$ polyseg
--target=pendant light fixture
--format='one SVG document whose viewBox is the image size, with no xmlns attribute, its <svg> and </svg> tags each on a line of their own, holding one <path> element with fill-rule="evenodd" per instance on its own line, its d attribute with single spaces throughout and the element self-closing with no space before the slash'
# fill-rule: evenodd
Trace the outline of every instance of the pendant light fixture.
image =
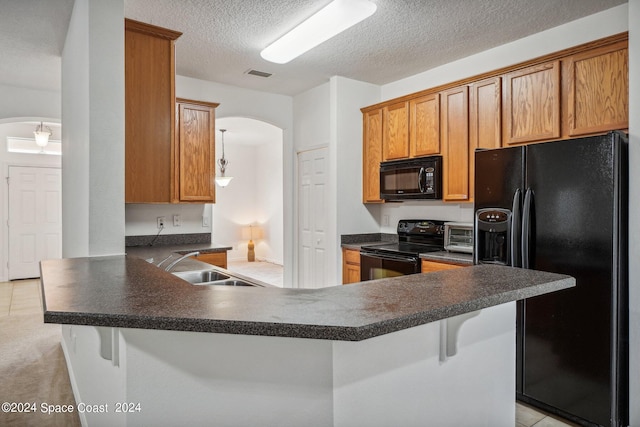
<svg viewBox="0 0 640 427">
<path fill-rule="evenodd" d="M 334 0 L 323 8 L 266 48 L 261 53 L 262 58 L 268 61 L 281 64 L 286 63 L 342 32 L 370 16 L 377 10 L 376 4 L 368 0 Z"/>
<path fill-rule="evenodd" d="M 217 162 L 219 166 L 220 170 L 220 175 L 215 177 L 215 182 L 221 187 L 226 187 L 234 177 L 225 176 L 225 172 L 228 162 L 225 158 L 224 147 L 224 134 L 226 131 L 226 129 L 220 129 L 221 134 L 222 148 L 222 156 Z"/>
<path fill-rule="evenodd" d="M 42 121 L 41 124 L 37 126 L 36 130 L 34 132 L 35 141 L 38 146 L 41 147 L 41 151 L 44 151 L 44 147 L 46 147 L 49 141 L 49 137 L 51 136 L 52 132 L 50 128 L 43 125 Z"/>
</svg>

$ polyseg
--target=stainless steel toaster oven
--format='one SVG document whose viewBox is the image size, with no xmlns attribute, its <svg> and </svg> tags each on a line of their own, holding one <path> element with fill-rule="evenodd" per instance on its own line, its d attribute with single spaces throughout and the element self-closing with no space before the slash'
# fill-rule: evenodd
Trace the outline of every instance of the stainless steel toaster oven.
<svg viewBox="0 0 640 427">
<path fill-rule="evenodd" d="M 445 250 L 453 252 L 473 253 L 473 223 L 449 222 L 445 222 L 445 229 L 444 244 Z"/>
</svg>

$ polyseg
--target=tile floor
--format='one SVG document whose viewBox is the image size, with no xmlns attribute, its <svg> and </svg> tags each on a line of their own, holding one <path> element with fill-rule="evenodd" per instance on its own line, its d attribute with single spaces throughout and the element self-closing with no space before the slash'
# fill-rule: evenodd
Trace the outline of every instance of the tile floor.
<svg viewBox="0 0 640 427">
<path fill-rule="evenodd" d="M 4 316 L 24 314 L 31 314 L 38 315 L 42 313 L 42 297 L 40 287 L 40 280 L 20 280 L 9 282 L 0 282 L 0 316 Z M 243 261 L 230 261 L 228 266 L 229 270 L 278 286 L 282 286 L 282 267 L 275 264 L 263 262 L 250 263 Z M 523 404 L 517 403 L 516 408 L 516 414 L 515 427 L 572 427 L 576 425 L 566 421 L 562 421 Z"/>
<path fill-rule="evenodd" d="M 39 279 L 29 279 L 27 280 L 20 280 L 9 282 L 0 282 L 0 316 L 27 314 L 42 314 L 42 298 Z"/>
</svg>

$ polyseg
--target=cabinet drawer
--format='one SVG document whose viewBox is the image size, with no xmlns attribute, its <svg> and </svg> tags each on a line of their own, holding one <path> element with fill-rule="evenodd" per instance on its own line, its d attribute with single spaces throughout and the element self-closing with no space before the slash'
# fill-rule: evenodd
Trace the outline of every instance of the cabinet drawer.
<svg viewBox="0 0 640 427">
<path fill-rule="evenodd" d="M 356 265 L 360 265 L 360 252 L 355 250 L 344 250 L 344 258 L 346 263 Z"/>
<path fill-rule="evenodd" d="M 207 253 L 198 255 L 195 259 L 202 262 L 221 267 L 227 269 L 227 252 L 217 252 L 215 253 Z"/>
<path fill-rule="evenodd" d="M 432 261 L 422 260 L 421 267 L 422 265 L 422 273 L 425 273 L 437 271 L 455 269 L 465 267 L 465 265 L 457 264 L 444 263 Z"/>
</svg>

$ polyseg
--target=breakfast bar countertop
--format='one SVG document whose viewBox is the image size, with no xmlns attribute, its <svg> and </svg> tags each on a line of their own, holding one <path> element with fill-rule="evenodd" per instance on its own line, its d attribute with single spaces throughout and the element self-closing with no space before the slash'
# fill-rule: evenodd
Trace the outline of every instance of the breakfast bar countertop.
<svg viewBox="0 0 640 427">
<path fill-rule="evenodd" d="M 101 257 L 45 260 L 40 263 L 45 323 L 53 323 L 234 334 L 291 337 L 349 341 L 358 341 L 482 309 L 575 286 L 575 281 L 571 276 L 509 267 L 482 265 L 454 270 L 404 276 L 355 284 L 314 289 L 263 287 L 235 287 L 192 285 L 136 256 L 109 256 Z"/>
</svg>

